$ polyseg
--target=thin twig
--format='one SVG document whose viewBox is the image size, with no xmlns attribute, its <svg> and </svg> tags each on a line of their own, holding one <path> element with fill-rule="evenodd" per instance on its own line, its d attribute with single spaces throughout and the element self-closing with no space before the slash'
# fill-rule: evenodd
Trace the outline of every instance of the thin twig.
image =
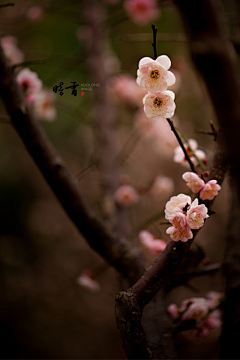
<svg viewBox="0 0 240 360">
<path fill-rule="evenodd" d="M 176 128 L 177 131 L 183 139 L 188 146 L 190 152 L 194 154 L 193 155 L 196 159 L 197 160 L 200 167 L 201 167 L 202 171 L 205 171 L 206 169 L 205 165 L 204 164 L 201 159 L 197 156 L 195 152 L 190 145 L 188 140 L 178 128 Z"/>
<path fill-rule="evenodd" d="M 189 164 L 192 171 L 192 172 L 197 173 L 193 164 L 184 146 L 182 141 L 175 128 L 172 121 L 168 118 L 165 120 L 167 120 L 178 142 L 184 153 L 185 157 Z"/>
<path fill-rule="evenodd" d="M 154 52 L 154 58 L 157 59 L 157 36 L 158 28 L 154 25 L 156 24 L 152 23 L 153 36 L 153 40 L 152 44 Z"/>
</svg>

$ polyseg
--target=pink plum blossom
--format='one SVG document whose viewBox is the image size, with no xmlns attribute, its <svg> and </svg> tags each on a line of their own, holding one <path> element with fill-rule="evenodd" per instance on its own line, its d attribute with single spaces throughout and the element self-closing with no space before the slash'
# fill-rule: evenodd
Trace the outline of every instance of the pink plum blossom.
<svg viewBox="0 0 240 360">
<path fill-rule="evenodd" d="M 14 36 L 12 36 L 8 35 L 10 36 L 5 36 L 0 39 L 0 42 L 4 53 L 6 57 L 12 65 L 18 64 L 22 62 L 24 59 L 24 55 L 23 53 L 17 46 L 18 41 L 16 37 Z"/>
<path fill-rule="evenodd" d="M 203 297 L 193 297 L 182 301 L 179 307 L 175 304 L 170 304 L 167 309 L 169 316 L 173 319 L 177 319 L 180 321 L 195 320 L 196 322 L 193 328 L 181 332 L 182 334 L 190 339 L 195 340 L 203 339 L 209 335 L 209 330 L 214 329 L 220 327 L 222 323 L 221 319 L 222 315 L 220 309 L 210 310 L 212 309 L 209 302 L 209 296 L 214 298 L 219 297 L 220 293 L 213 292 L 209 292 L 206 296 L 208 296 L 207 298 Z M 216 306 L 220 305 L 218 303 Z"/>
<path fill-rule="evenodd" d="M 172 156 L 173 151 L 177 144 L 176 138 L 173 133 L 170 129 L 168 124 L 165 118 L 160 117 L 152 118 L 147 117 L 143 110 L 137 112 L 134 121 L 134 125 L 138 132 L 140 133 L 144 140 L 148 141 L 150 145 L 157 154 L 164 155 Z M 175 119 L 175 123 L 178 121 Z"/>
<path fill-rule="evenodd" d="M 115 202 L 119 204 L 119 205 L 127 207 L 135 204 L 138 203 L 139 199 L 140 198 L 138 193 L 133 186 L 127 184 L 125 185 L 120 185 L 118 189 L 116 191 L 114 195 Z"/>
<path fill-rule="evenodd" d="M 101 288 L 99 282 L 93 279 L 93 274 L 91 270 L 87 269 L 84 269 L 81 274 L 76 280 L 77 283 L 81 286 L 94 293 L 99 292 Z"/>
<path fill-rule="evenodd" d="M 164 92 L 167 88 L 169 86 L 174 84 L 176 79 L 173 73 L 167 70 L 171 67 L 171 62 L 168 56 L 164 55 L 160 55 L 156 60 L 151 59 L 150 57 L 146 57 L 142 58 L 139 62 L 139 68 L 137 72 L 137 78 L 136 82 L 142 89 L 147 91 L 151 93 Z"/>
<path fill-rule="evenodd" d="M 207 302 L 205 298 L 201 297 L 197 298 L 195 298 L 189 299 L 191 303 L 190 304 L 186 309 L 186 310 L 183 311 L 182 320 L 186 320 L 193 319 L 198 320 L 203 318 L 207 315 L 209 310 Z"/>
<path fill-rule="evenodd" d="M 143 231 L 140 231 L 139 236 L 140 242 L 146 246 L 155 256 L 159 256 L 164 250 L 166 248 L 167 244 L 165 240 L 155 238 L 151 233 L 145 230 L 141 230 Z"/>
<path fill-rule="evenodd" d="M 173 227 L 169 227 L 166 231 L 166 233 L 170 235 L 171 239 L 176 242 L 178 241 L 187 242 L 188 240 L 193 238 L 193 234 L 189 227 L 188 227 L 185 229 L 179 229 L 172 226 Z"/>
<path fill-rule="evenodd" d="M 193 191 L 191 192 L 197 193 L 203 188 L 205 184 L 204 180 L 201 179 L 196 173 L 190 172 L 185 172 L 182 176 L 182 177 L 187 183 L 186 185 Z"/>
<path fill-rule="evenodd" d="M 210 180 L 204 185 L 200 192 L 200 198 L 203 200 L 213 200 L 215 196 L 219 195 L 218 194 L 218 192 L 221 188 L 221 187 L 218 183 L 217 185 L 217 180 Z"/>
<path fill-rule="evenodd" d="M 192 172 L 185 172 L 182 177 L 187 183 L 186 185 L 195 193 L 199 192 L 200 190 L 200 198 L 203 200 L 213 200 L 214 197 L 218 195 L 218 191 L 222 188 L 221 187 L 217 182 L 216 180 L 211 180 L 205 183 L 198 175 Z"/>
<path fill-rule="evenodd" d="M 44 10 L 41 6 L 37 5 L 33 6 L 32 6 L 27 10 L 26 14 L 26 18 L 34 22 L 34 21 L 38 21 L 42 20 L 44 14 Z"/>
<path fill-rule="evenodd" d="M 172 303 L 168 305 L 167 310 L 168 313 L 172 319 L 177 319 L 179 316 L 179 311 L 177 305 L 173 303 Z"/>
<path fill-rule="evenodd" d="M 185 149 L 186 149 L 192 163 L 196 166 L 198 166 L 199 165 L 197 160 L 194 155 L 194 154 L 201 160 L 206 164 L 207 162 L 206 155 L 203 151 L 198 149 L 198 145 L 197 141 L 193 139 L 189 139 L 188 141 L 188 145 L 186 142 L 184 145 Z M 179 146 L 177 146 L 174 151 L 174 156 L 173 161 L 177 163 L 179 163 L 184 166 L 189 167 L 189 164 L 185 157 L 185 155 L 181 147 Z M 191 151 L 190 149 L 191 147 Z"/>
<path fill-rule="evenodd" d="M 33 92 L 37 92 L 41 90 L 42 86 L 42 82 L 38 77 L 37 73 L 36 72 L 32 72 L 30 69 L 26 68 L 24 68 L 17 74 L 16 79 L 16 80 L 20 86 L 23 90 L 26 95 L 27 95 Z"/>
<path fill-rule="evenodd" d="M 124 7 L 127 13 L 134 23 L 141 25 L 144 25 L 160 16 L 160 11 L 157 7 L 157 1 L 155 0 L 125 0 L 123 4 Z"/>
<path fill-rule="evenodd" d="M 160 198 L 165 195 L 171 193 L 174 189 L 174 182 L 172 178 L 166 176 L 160 175 L 156 177 L 151 187 L 150 192 L 150 193 L 153 197 Z"/>
<path fill-rule="evenodd" d="M 209 309 L 210 308 L 214 308 L 218 306 L 221 302 L 224 296 L 224 294 L 219 292 L 213 291 L 211 291 L 207 293 L 206 296 L 208 304 Z"/>
<path fill-rule="evenodd" d="M 191 229 L 198 229 L 203 226 L 204 222 L 205 219 L 209 217 L 208 213 L 207 215 L 208 210 L 206 206 L 204 204 L 200 205 L 198 205 L 198 199 L 195 199 L 188 210 L 187 211 L 187 222 Z"/>
<path fill-rule="evenodd" d="M 171 118 L 174 114 L 174 113 L 176 106 L 174 100 L 175 96 L 173 92 L 167 90 L 163 92 L 159 91 L 153 94 L 154 93 L 149 93 L 143 98 L 144 110 L 145 113 L 148 118 L 153 118 L 159 116 L 165 118 Z"/>
<path fill-rule="evenodd" d="M 42 119 L 48 121 L 52 121 L 56 119 L 57 115 L 57 113 L 55 105 L 55 100 L 56 98 L 52 91 L 48 89 L 42 89 L 42 90 L 35 94 L 36 98 L 34 104 L 34 112 L 37 118 Z"/>
<path fill-rule="evenodd" d="M 146 94 L 146 91 L 143 90 L 137 85 L 135 80 L 131 75 L 127 74 L 122 74 L 117 76 L 116 76 L 111 79 L 108 84 L 108 89 L 110 94 L 118 101 L 129 105 L 137 106 L 141 107 L 143 98 Z"/>
<path fill-rule="evenodd" d="M 208 328 L 211 329 L 219 328 L 222 324 L 222 320 L 221 319 L 222 315 L 220 310 L 218 309 L 214 310 L 216 311 L 211 312 L 207 319 L 204 321 L 203 325 Z"/>
</svg>

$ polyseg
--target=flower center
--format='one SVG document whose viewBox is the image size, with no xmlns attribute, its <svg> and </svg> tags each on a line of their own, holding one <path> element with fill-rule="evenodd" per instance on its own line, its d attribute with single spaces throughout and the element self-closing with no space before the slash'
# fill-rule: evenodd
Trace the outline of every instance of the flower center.
<svg viewBox="0 0 240 360">
<path fill-rule="evenodd" d="M 161 98 L 157 97 L 156 97 L 153 102 L 155 107 L 159 107 L 163 104 L 163 100 Z"/>
<path fill-rule="evenodd" d="M 152 70 L 150 74 L 150 77 L 153 79 L 158 79 L 160 76 L 159 70 Z"/>
</svg>

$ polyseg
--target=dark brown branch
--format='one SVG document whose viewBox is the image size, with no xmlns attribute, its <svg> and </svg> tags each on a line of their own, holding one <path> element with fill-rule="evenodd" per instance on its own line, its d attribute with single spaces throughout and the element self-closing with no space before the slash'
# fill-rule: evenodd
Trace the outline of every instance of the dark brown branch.
<svg viewBox="0 0 240 360">
<path fill-rule="evenodd" d="M 90 246 L 102 256 L 124 276 L 128 278 L 132 284 L 143 274 L 143 263 L 139 250 L 130 246 L 125 238 L 120 238 L 115 234 L 104 223 L 99 220 L 93 212 L 89 209 L 78 190 L 74 180 L 68 171 L 65 164 L 53 146 L 50 142 L 41 126 L 33 116 L 29 108 L 25 98 L 14 77 L 11 66 L 7 61 L 1 48 L 0 49 L 0 93 L 6 108 L 11 118 L 12 123 L 30 154 L 46 180 L 65 210 L 67 214 L 82 234 L 87 240 Z"/>
</svg>

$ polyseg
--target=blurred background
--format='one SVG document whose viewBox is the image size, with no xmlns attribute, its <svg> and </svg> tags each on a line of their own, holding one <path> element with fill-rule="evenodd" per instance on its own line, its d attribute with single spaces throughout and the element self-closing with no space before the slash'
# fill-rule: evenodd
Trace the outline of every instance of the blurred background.
<svg viewBox="0 0 240 360">
<path fill-rule="evenodd" d="M 193 68 L 188 50 L 188 44 L 178 12 L 171 1 L 158 1 L 153 4 L 154 11 L 142 18 L 123 1 L 96 1 L 99 11 L 97 16 L 89 21 L 90 1 L 42 1 L 20 0 L 13 6 L 0 8 L 2 40 L 9 36 L 15 36 L 15 47 L 21 52 L 14 64 L 25 63 L 15 68 L 16 74 L 26 67 L 37 73 L 49 95 L 44 107 L 53 110 L 50 116 L 33 109 L 51 141 L 61 155 L 90 207 L 102 217 L 109 218 L 115 204 L 114 197 L 106 197 L 102 184 L 103 175 L 98 165 L 101 153 L 95 107 L 99 100 L 95 93 L 100 90 L 106 93 L 114 123 L 116 146 L 114 150 L 118 158 L 114 187 L 126 184 L 133 186 L 139 195 L 139 202 L 124 208 L 124 232 L 137 245 L 141 247 L 148 265 L 157 258 L 139 241 L 138 233 L 142 230 L 147 230 L 160 239 L 170 240 L 165 232 L 167 227 L 159 223 L 165 220 L 163 214 L 164 206 L 171 196 L 189 192 L 181 176 L 188 168 L 173 161 L 176 142 L 167 123 L 162 119 L 150 122 L 143 113 L 142 98 L 144 94 L 135 82 L 139 59 L 143 57 L 153 57 L 151 21 L 158 27 L 158 55 L 167 54 L 173 63 L 171 69 L 176 77 L 176 84 L 171 88 L 176 94 L 176 110 L 173 121 L 187 139 L 195 139 L 200 149 L 210 158 L 214 147 L 213 137 L 195 131 L 195 129 L 210 131 L 210 120 L 217 127 L 212 108 L 202 81 Z M 68 218 L 32 160 L 12 126 L 2 103 L 0 113 L 0 277 L 1 286 L 0 297 L 1 358 L 56 358 L 116 359 L 125 358 L 115 321 L 114 310 L 114 296 L 121 289 L 117 273 L 104 260 L 93 251 Z M 218 263 L 222 261 L 227 222 L 228 198 L 228 185 L 226 179 L 214 206 L 215 214 L 206 224 L 195 240 L 204 250 L 211 263 Z M 185 297 L 202 296 L 209 290 L 221 291 L 224 287 L 219 273 L 190 280 L 188 287 L 184 286 L 177 287 L 168 294 L 168 302 L 180 303 Z M 180 358 L 218 358 L 218 333 L 215 329 L 207 339 L 192 343 L 179 336 Z M 93 49 L 98 48 L 98 40 L 93 34 L 94 21 L 102 29 L 99 67 L 104 77 L 103 82 L 99 81 L 92 55 Z M 79 283 L 79 277 L 82 273 L 91 275 L 98 284 L 90 290 Z M 66 88 L 74 82 L 79 85 L 75 97 L 68 88 L 62 94 L 52 90 L 62 82 Z M 154 192 L 152 186 L 157 176 L 167 177 L 167 183 Z M 234 14 L 233 2 L 229 1 L 226 10 L 226 20 L 231 20 Z"/>
</svg>

